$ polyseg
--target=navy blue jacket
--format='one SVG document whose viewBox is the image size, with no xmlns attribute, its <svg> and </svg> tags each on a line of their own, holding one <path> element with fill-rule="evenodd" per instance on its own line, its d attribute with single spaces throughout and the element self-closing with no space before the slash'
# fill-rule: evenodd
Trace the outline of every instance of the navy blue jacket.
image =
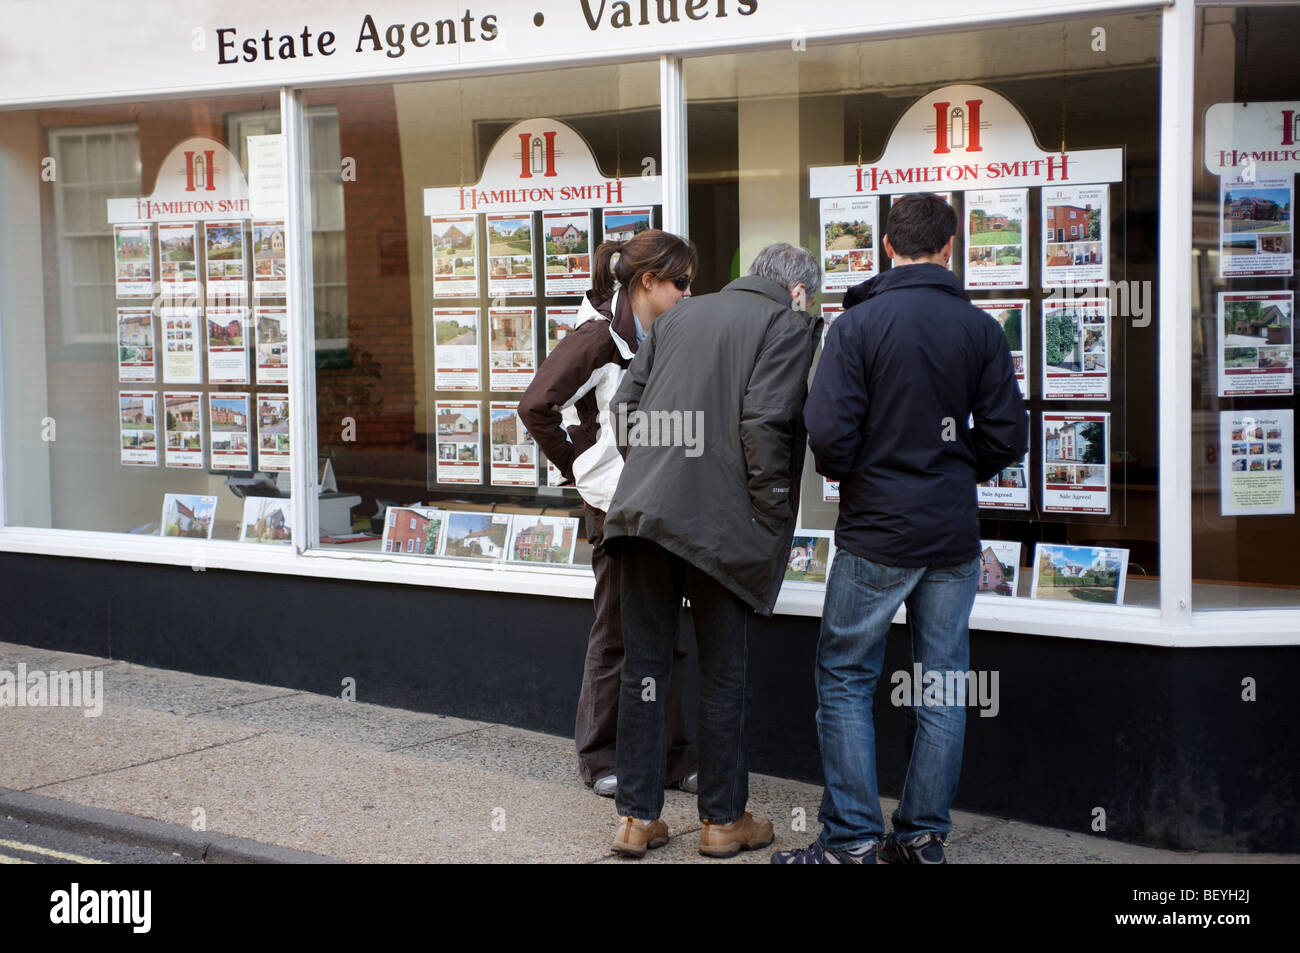
<svg viewBox="0 0 1300 953">
<path fill-rule="evenodd" d="M 1028 446 L 1028 418 L 1014 375 L 1009 348 L 999 324 L 972 304 L 951 272 L 938 265 L 926 263 L 894 267 L 846 292 L 845 309 L 830 329 L 804 412 L 811 447 L 819 473 L 840 483 L 840 504 L 835 539 L 837 547 L 877 562 L 898 567 L 951 566 L 971 560 L 980 553 L 976 485 L 1023 458 Z"/>
</svg>

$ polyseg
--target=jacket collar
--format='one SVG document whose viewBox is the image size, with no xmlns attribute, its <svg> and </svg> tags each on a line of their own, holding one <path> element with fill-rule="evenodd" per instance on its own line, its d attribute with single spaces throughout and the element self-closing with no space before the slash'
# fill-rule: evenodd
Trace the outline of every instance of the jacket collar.
<svg viewBox="0 0 1300 953">
<path fill-rule="evenodd" d="M 848 289 L 844 296 L 842 304 L 845 310 L 886 291 L 912 287 L 931 287 L 946 291 L 963 298 L 967 297 L 954 273 L 942 266 L 926 262 L 912 265 L 894 266 L 881 274 Z"/>
<path fill-rule="evenodd" d="M 576 323 L 581 324 L 593 318 L 600 318 L 610 322 L 610 335 L 622 356 L 629 361 L 636 351 L 635 319 L 631 309 L 630 296 L 622 293 L 624 289 L 620 287 L 615 292 L 612 298 L 598 303 L 594 301 L 591 290 L 584 296 Z"/>
<path fill-rule="evenodd" d="M 747 275 L 733 280 L 722 289 L 723 293 L 734 291 L 746 291 L 761 294 L 780 304 L 791 306 L 790 293 L 777 282 L 767 278 L 751 275 Z"/>
</svg>

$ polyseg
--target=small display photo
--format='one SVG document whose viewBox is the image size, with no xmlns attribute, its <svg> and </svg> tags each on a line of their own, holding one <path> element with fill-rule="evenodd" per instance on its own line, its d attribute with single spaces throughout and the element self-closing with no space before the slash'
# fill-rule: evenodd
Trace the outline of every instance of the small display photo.
<svg viewBox="0 0 1300 953">
<path fill-rule="evenodd" d="M 878 196 L 865 197 L 825 198 L 820 200 L 821 258 L 824 275 L 823 290 L 827 292 L 841 292 L 877 274 L 879 269 L 876 254 L 878 211 Z"/>
<path fill-rule="evenodd" d="M 559 343 L 563 339 L 577 327 L 580 309 L 576 307 L 547 307 L 545 311 L 546 317 L 546 354 L 549 355 Z"/>
<path fill-rule="evenodd" d="M 534 376 L 536 366 L 534 328 L 535 307 L 519 308 L 489 308 L 489 386 L 492 391 L 525 391 Z"/>
<path fill-rule="evenodd" d="M 174 223 L 166 222 L 158 224 L 159 262 L 159 275 L 163 293 L 170 296 L 192 296 L 198 294 L 197 250 L 197 226 L 193 223 Z"/>
<path fill-rule="evenodd" d="M 244 237 L 244 223 L 240 221 L 226 222 L 205 222 L 207 293 L 208 298 L 242 299 L 246 297 L 246 283 Z"/>
<path fill-rule="evenodd" d="M 1224 175 L 1221 180 L 1220 229 L 1221 233 L 1220 275 L 1225 278 L 1274 276 L 1291 276 L 1293 272 L 1293 175 L 1289 172 L 1255 172 L 1249 182 L 1241 175 Z"/>
<path fill-rule="evenodd" d="M 992 288 L 1026 288 L 1028 284 L 1027 258 L 1024 253 L 1027 236 L 1027 189 L 967 192 L 965 200 L 965 239 L 966 253 L 965 288 L 970 290 Z"/>
<path fill-rule="evenodd" d="M 204 468 L 204 457 L 201 408 L 202 404 L 202 394 L 198 392 L 163 392 L 166 440 L 165 451 L 165 466 L 171 468 L 200 469 Z"/>
<path fill-rule="evenodd" d="M 788 561 L 784 576 L 784 581 L 813 583 L 821 585 L 825 584 L 833 555 L 834 549 L 831 531 L 815 531 L 799 529 L 792 539 Z"/>
<path fill-rule="evenodd" d="M 149 224 L 137 225 L 117 225 L 113 226 L 116 284 L 116 298 L 152 298 L 154 293 L 153 282 L 151 228 Z"/>
<path fill-rule="evenodd" d="M 477 270 L 477 216 L 432 217 L 430 221 L 433 246 L 433 268 L 434 298 L 473 298 L 478 296 L 479 290 Z"/>
<path fill-rule="evenodd" d="M 517 413 L 519 403 L 491 401 L 489 406 L 491 446 L 490 450 L 491 484 L 501 486 L 538 486 L 538 451 L 532 436 L 527 431 Z"/>
<path fill-rule="evenodd" d="M 196 495 L 167 493 L 164 497 L 161 522 L 161 535 L 165 537 L 211 539 L 213 531 L 218 497 Z"/>
<path fill-rule="evenodd" d="M 481 384 L 479 336 L 480 309 L 476 308 L 434 309 L 432 313 L 434 349 L 434 388 L 440 391 L 479 391 Z"/>
<path fill-rule="evenodd" d="M 119 412 L 121 464 L 131 466 L 158 466 L 157 417 L 156 413 L 157 397 L 156 392 L 121 391 L 119 395 Z"/>
<path fill-rule="evenodd" d="M 1042 347 L 1044 399 L 1110 400 L 1110 319 L 1108 298 L 1074 298 L 1067 297 L 1043 299 Z"/>
<path fill-rule="evenodd" d="M 285 297 L 287 281 L 284 222 L 252 222 L 253 270 L 254 295 L 260 297 Z"/>
<path fill-rule="evenodd" d="M 441 556 L 491 561 L 502 561 L 508 541 L 511 516 L 486 513 L 452 511 L 447 514 L 447 529 L 445 533 Z M 531 516 L 521 516 L 522 519 L 533 520 Z"/>
<path fill-rule="evenodd" d="M 1007 597 L 1015 597 L 1018 593 L 1018 589 L 1022 543 L 1011 541 L 982 540 L 979 573 L 978 592 Z"/>
<path fill-rule="evenodd" d="M 1031 598 L 1111 605 L 1123 605 L 1129 554 L 1128 549 L 1074 546 L 1036 543 Z"/>
<path fill-rule="evenodd" d="M 532 213 L 518 214 L 486 215 L 488 239 L 488 297 L 533 297 L 536 288 L 532 238 Z"/>
<path fill-rule="evenodd" d="M 381 548 L 382 552 L 396 555 L 415 556 L 438 556 L 446 523 L 447 512 L 441 509 L 417 506 L 403 507 L 389 507 L 386 512 Z"/>
<path fill-rule="evenodd" d="M 973 303 L 992 317 L 1000 326 L 1008 343 L 1017 380 L 1022 396 L 1029 396 L 1029 390 L 1026 367 L 1026 358 L 1029 348 L 1029 301 L 1025 298 L 1011 300 L 980 300 Z"/>
<path fill-rule="evenodd" d="M 476 401 L 436 401 L 435 406 L 435 464 L 433 468 L 436 483 L 482 483 L 482 463 L 480 455 L 480 404 Z"/>
<path fill-rule="evenodd" d="M 1043 253 L 1042 282 L 1045 287 L 1103 284 L 1109 279 L 1109 188 L 1105 184 L 1069 187 L 1042 187 Z"/>
<path fill-rule="evenodd" d="M 119 358 L 119 382 L 154 382 L 156 378 L 155 347 L 153 313 L 151 308 L 118 308 L 117 315 Z"/>
<path fill-rule="evenodd" d="M 545 258 L 545 296 L 552 297 L 581 295 L 591 288 L 592 213 L 585 210 L 542 212 L 543 253 Z"/>
<path fill-rule="evenodd" d="M 507 557 L 508 561 L 568 565 L 573 563 L 576 544 L 579 533 L 579 519 L 570 517 L 536 516 L 524 514 L 515 514 L 512 519 L 511 531 Z"/>
<path fill-rule="evenodd" d="M 289 384 L 288 332 L 288 309 L 281 307 L 257 307 L 255 311 L 256 384 Z"/>
<path fill-rule="evenodd" d="M 244 542 L 282 545 L 291 544 L 291 512 L 289 499 L 270 497 L 246 497 L 243 501 L 243 511 L 241 520 L 239 541 Z"/>
<path fill-rule="evenodd" d="M 1294 390 L 1293 291 L 1223 292 L 1219 293 L 1219 347 L 1220 351 L 1219 396 L 1292 395 Z"/>
</svg>

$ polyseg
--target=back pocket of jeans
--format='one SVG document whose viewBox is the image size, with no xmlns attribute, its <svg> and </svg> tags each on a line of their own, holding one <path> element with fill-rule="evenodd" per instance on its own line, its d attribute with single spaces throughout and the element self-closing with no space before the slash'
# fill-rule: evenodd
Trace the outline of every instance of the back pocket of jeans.
<svg viewBox="0 0 1300 953">
<path fill-rule="evenodd" d="M 854 556 L 853 561 L 854 580 L 857 584 L 879 592 L 886 592 L 903 584 L 906 580 L 908 571 L 904 568 L 888 566 L 873 562 L 862 557 Z"/>
</svg>

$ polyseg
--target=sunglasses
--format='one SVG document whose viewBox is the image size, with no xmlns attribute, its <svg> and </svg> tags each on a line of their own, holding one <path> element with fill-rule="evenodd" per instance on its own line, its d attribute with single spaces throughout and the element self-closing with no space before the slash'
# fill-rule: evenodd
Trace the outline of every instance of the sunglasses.
<svg viewBox="0 0 1300 953">
<path fill-rule="evenodd" d="M 671 280 L 676 289 L 684 292 L 690 289 L 692 279 L 689 277 L 678 277 Z"/>
</svg>

